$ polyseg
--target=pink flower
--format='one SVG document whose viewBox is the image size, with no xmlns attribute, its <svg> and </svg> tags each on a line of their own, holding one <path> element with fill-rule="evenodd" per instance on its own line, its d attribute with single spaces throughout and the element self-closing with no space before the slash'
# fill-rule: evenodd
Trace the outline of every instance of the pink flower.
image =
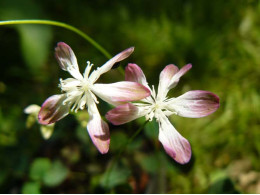
<svg viewBox="0 0 260 195">
<path fill-rule="evenodd" d="M 90 73 L 93 64 L 87 61 L 87 66 L 83 75 L 79 71 L 77 60 L 71 48 L 67 44 L 60 42 L 55 50 L 56 57 L 62 70 L 69 72 L 73 78 L 69 78 L 64 80 L 60 79 L 60 88 L 65 93 L 58 95 L 54 95 L 48 98 L 43 104 L 38 116 L 39 123 L 44 124 L 44 125 L 54 123 L 69 114 L 69 110 L 77 112 L 80 109 L 88 108 L 89 120 L 87 127 L 88 132 L 94 144 L 101 153 L 107 153 L 109 148 L 110 140 L 109 128 L 106 122 L 102 120 L 96 105 L 99 103 L 96 97 L 96 95 L 108 103 L 115 105 L 119 105 L 126 101 L 133 101 L 145 98 L 150 95 L 150 90 L 138 83 L 129 81 L 118 82 L 110 84 L 105 84 L 95 83 L 101 75 L 110 70 L 114 64 L 123 60 L 129 56 L 134 51 L 133 47 L 125 50 L 115 56 L 103 65 Z"/>
<path fill-rule="evenodd" d="M 148 85 L 145 75 L 139 66 L 135 64 L 129 64 L 126 68 L 125 77 L 127 81 L 131 81 L 138 82 L 148 88 L 152 95 L 143 99 L 137 103 L 127 103 L 119 106 L 111 110 L 106 114 L 106 118 L 114 125 L 118 125 L 126 123 L 140 117 L 145 116 L 146 120 L 151 121 L 154 117 L 159 124 L 159 139 L 168 155 L 169 155 L 179 163 L 184 164 L 190 161 L 191 155 L 191 148 L 189 142 L 176 130 L 167 117 L 173 114 L 185 117 L 198 118 L 206 116 L 216 111 L 219 107 L 219 97 L 211 92 L 198 90 L 186 92 L 185 94 L 175 98 L 168 98 L 167 95 L 168 91 L 176 86 L 180 79 L 192 66 L 190 63 L 179 70 L 177 66 L 171 64 L 166 66 L 161 73 L 157 94 L 153 85 L 152 90 Z"/>
</svg>

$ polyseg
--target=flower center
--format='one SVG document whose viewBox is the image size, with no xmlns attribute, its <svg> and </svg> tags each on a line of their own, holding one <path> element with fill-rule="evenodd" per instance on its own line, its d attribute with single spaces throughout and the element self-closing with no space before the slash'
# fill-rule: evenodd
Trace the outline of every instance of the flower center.
<svg viewBox="0 0 260 195">
<path fill-rule="evenodd" d="M 91 86 L 89 82 L 85 80 L 83 81 L 82 82 L 81 90 L 85 92 L 87 92 L 90 88 Z"/>
<path fill-rule="evenodd" d="M 63 104 L 70 104 L 71 106 L 71 111 L 73 111 L 77 112 L 78 109 L 82 109 L 81 110 L 85 108 L 87 101 L 87 94 L 90 93 L 91 95 L 91 90 L 90 92 L 91 87 L 91 83 L 87 82 L 89 81 L 84 79 L 82 80 L 80 80 L 72 78 L 69 78 L 65 80 L 60 79 L 60 86 L 63 92 L 64 91 L 65 92 L 67 97 L 63 102 Z"/>
</svg>

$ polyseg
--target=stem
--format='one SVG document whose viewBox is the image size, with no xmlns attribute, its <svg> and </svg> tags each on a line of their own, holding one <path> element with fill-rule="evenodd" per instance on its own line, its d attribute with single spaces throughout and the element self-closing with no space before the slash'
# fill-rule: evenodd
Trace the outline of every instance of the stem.
<svg viewBox="0 0 260 195">
<path fill-rule="evenodd" d="M 122 147 L 116 157 L 116 158 L 113 159 L 111 164 L 109 168 L 108 169 L 106 176 L 106 186 L 108 186 L 109 177 L 112 170 L 115 164 L 121 156 L 127 147 L 129 143 L 130 144 L 138 134 L 142 131 L 144 127 L 149 121 L 145 121 L 142 125 L 128 140 Z"/>
<path fill-rule="evenodd" d="M 7 21 L 0 21 L 0 25 L 5 25 L 22 24 L 39 24 L 56 26 L 65 28 L 74 32 L 82 37 L 91 44 L 103 54 L 109 59 L 112 57 L 103 47 L 90 37 L 82 31 L 70 25 L 60 22 L 56 21 L 44 20 L 9 20 Z"/>
</svg>

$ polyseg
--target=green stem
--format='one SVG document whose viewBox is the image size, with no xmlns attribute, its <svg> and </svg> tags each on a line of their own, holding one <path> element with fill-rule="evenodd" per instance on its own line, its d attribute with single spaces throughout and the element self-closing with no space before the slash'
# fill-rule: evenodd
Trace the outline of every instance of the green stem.
<svg viewBox="0 0 260 195">
<path fill-rule="evenodd" d="M 108 186 L 109 177 L 112 170 L 115 164 L 121 156 L 127 147 L 129 143 L 130 144 L 138 134 L 142 131 L 145 126 L 149 121 L 145 121 L 142 125 L 128 140 L 122 147 L 117 155 L 112 161 L 110 167 L 108 169 L 106 176 L 106 186 Z"/>
<path fill-rule="evenodd" d="M 91 44 L 103 54 L 109 59 L 112 57 L 103 47 L 90 37 L 86 34 L 80 30 L 70 25 L 60 22 L 56 21 L 44 20 L 10 20 L 6 21 L 0 21 L 0 25 L 5 25 L 22 24 L 39 24 L 56 26 L 65 28 L 66 29 L 70 30 L 74 32 L 82 37 Z"/>
</svg>

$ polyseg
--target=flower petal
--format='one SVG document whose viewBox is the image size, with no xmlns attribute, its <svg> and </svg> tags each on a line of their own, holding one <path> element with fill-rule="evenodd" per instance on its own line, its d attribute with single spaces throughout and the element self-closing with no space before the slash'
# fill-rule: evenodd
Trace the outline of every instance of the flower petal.
<svg viewBox="0 0 260 195">
<path fill-rule="evenodd" d="M 131 47 L 121 52 L 112 58 L 108 61 L 102 66 L 98 68 L 94 71 L 92 72 L 89 78 L 92 82 L 93 84 L 100 76 L 101 75 L 109 71 L 113 66 L 115 64 L 125 59 L 130 56 L 133 52 L 134 51 L 134 47 Z"/>
<path fill-rule="evenodd" d="M 69 72 L 74 78 L 79 79 L 83 79 L 82 75 L 80 74 L 76 57 L 72 49 L 67 44 L 63 42 L 59 42 L 57 45 L 57 47 L 55 49 L 55 55 L 59 64 L 61 68 L 62 69 Z"/>
<path fill-rule="evenodd" d="M 31 105 L 30 105 L 24 109 L 24 112 L 27 114 L 34 114 L 38 115 L 39 110 L 40 112 L 41 107 L 39 105 L 33 104 Z"/>
<path fill-rule="evenodd" d="M 181 135 L 178 132 L 173 126 L 170 122 L 167 117 L 164 116 L 162 120 L 160 121 L 159 122 L 159 139 L 168 155 L 169 155 L 176 161 L 181 164 L 183 164 L 188 163 L 191 157 L 191 148 L 189 142 Z"/>
<path fill-rule="evenodd" d="M 160 76 L 159 82 L 158 91 L 157 99 L 159 100 L 163 100 L 166 96 L 169 90 L 169 85 L 173 76 L 179 71 L 178 67 L 172 64 L 168 65 L 161 71 Z"/>
<path fill-rule="evenodd" d="M 195 91 L 190 91 L 176 98 L 170 99 L 171 100 L 167 103 L 169 108 L 175 112 L 179 115 L 184 117 L 197 118 L 203 117 L 208 115 L 216 111 L 219 107 L 219 97 L 213 93 L 211 92 L 199 90 L 193 90 Z"/>
<path fill-rule="evenodd" d="M 49 139 L 53 133 L 55 124 L 51 124 L 49 125 L 42 125 L 41 124 L 40 129 L 42 136 L 45 140 Z"/>
<path fill-rule="evenodd" d="M 104 121 L 102 120 L 98 110 L 94 101 L 90 98 L 88 98 L 88 110 L 90 119 L 87 125 L 87 129 L 93 143 L 96 146 L 100 153 L 104 154 L 108 152 L 109 148 L 110 140 L 110 136 L 108 124 Z"/>
<path fill-rule="evenodd" d="M 108 112 L 107 112 L 106 116 L 107 120 L 108 120 L 114 125 L 120 125 L 131 121 L 137 118 L 142 117 L 140 116 L 139 115 L 138 108 L 132 104 L 130 103 L 125 103 L 127 104 L 120 105 L 113 109 Z"/>
<path fill-rule="evenodd" d="M 173 88 L 178 84 L 180 77 L 182 77 L 186 72 L 192 68 L 192 65 L 190 64 L 188 64 L 186 65 L 179 70 L 176 74 L 174 74 L 170 82 L 169 81 L 168 90 L 169 90 Z"/>
<path fill-rule="evenodd" d="M 105 101 L 113 105 L 118 105 L 122 103 L 123 102 L 134 101 L 142 99 L 148 96 L 150 96 L 150 90 L 138 83 L 134 82 L 124 81 L 120 81 L 122 82 L 118 82 L 110 84 L 94 84 L 92 91 L 98 96 Z"/>
<path fill-rule="evenodd" d="M 64 105 L 63 102 L 66 98 L 66 95 L 54 95 L 45 100 L 40 110 L 38 115 L 38 119 L 39 123 L 45 125 L 53 123 L 63 118 L 69 113 L 69 109 L 70 105 L 68 104 Z"/>
<path fill-rule="evenodd" d="M 130 81 L 139 83 L 143 85 L 149 89 L 150 89 L 147 82 L 146 78 L 142 70 L 137 64 L 130 63 L 126 66 L 125 71 L 125 79 L 126 81 Z"/>
</svg>

